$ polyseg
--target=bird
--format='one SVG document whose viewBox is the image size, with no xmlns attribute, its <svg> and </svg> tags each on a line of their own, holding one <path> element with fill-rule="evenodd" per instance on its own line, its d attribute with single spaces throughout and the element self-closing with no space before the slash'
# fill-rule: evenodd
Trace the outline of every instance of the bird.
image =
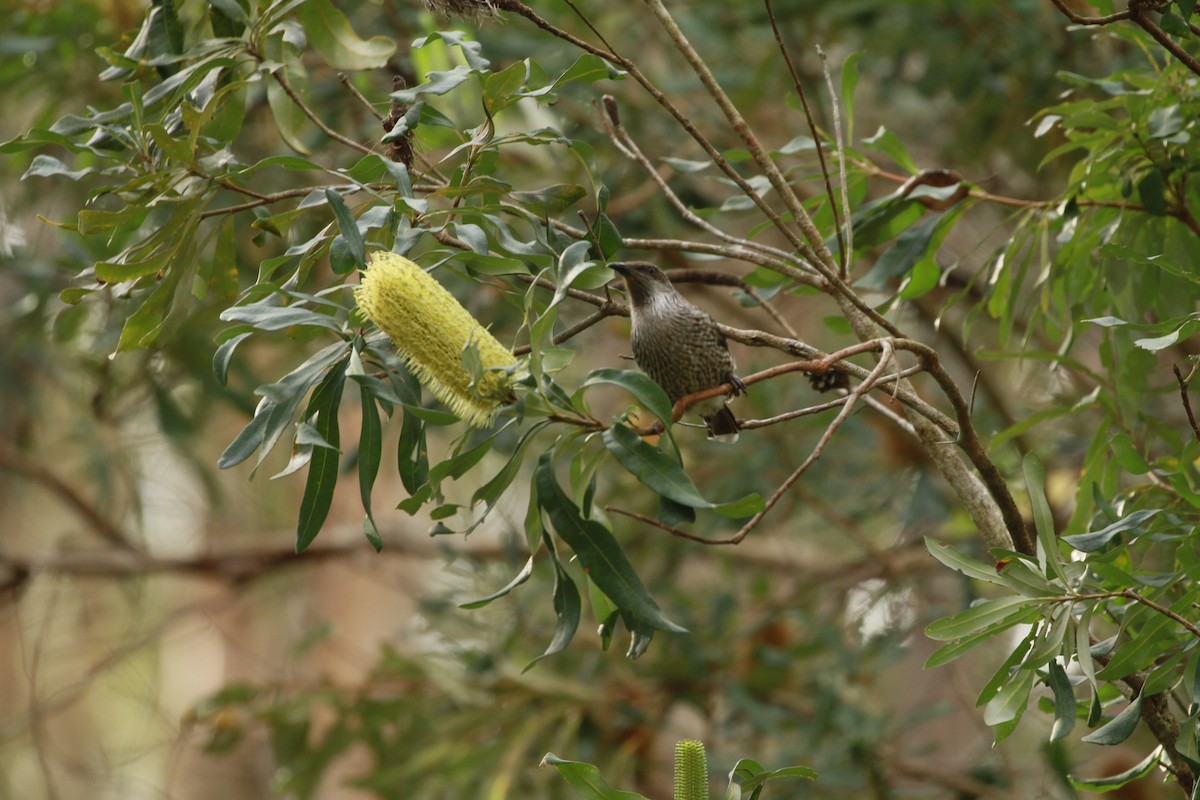
<svg viewBox="0 0 1200 800">
<path fill-rule="evenodd" d="M 635 361 L 644 373 L 662 388 L 673 405 L 685 396 L 728 383 L 733 385 L 735 395 L 744 392 L 745 386 L 734 373 L 735 366 L 724 336 L 711 316 L 690 302 L 678 291 L 660 267 L 648 262 L 615 262 L 608 265 L 624 278 L 630 300 L 632 325 L 631 342 Z M 709 438 L 719 441 L 735 442 L 740 426 L 722 395 L 696 403 L 691 408 L 704 419 Z"/>
</svg>

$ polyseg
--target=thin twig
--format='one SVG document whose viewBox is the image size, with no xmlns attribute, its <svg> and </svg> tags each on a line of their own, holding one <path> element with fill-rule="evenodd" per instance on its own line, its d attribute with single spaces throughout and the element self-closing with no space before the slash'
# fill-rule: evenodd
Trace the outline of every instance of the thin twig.
<svg viewBox="0 0 1200 800">
<path fill-rule="evenodd" d="M 739 430 L 752 430 L 766 427 L 806 416 L 814 415 L 844 405 L 849 399 L 849 394 L 820 404 L 790 411 L 761 420 L 738 420 Z M 862 398 L 864 402 L 884 414 L 893 422 L 909 433 L 913 434 L 912 425 L 874 398 L 867 395 Z M 894 383 L 901 379 L 923 371 L 923 367 L 915 366 L 906 369 L 895 375 L 885 377 L 876 382 L 875 389 L 889 383 Z"/>
<path fill-rule="evenodd" d="M 842 217 L 845 221 L 845 242 L 842 238 L 842 226 L 838 219 L 835 198 L 830 193 L 830 200 L 834 216 L 834 223 L 837 228 L 839 246 L 843 248 L 840 263 L 841 268 L 840 277 L 848 281 L 851 264 L 850 260 L 853 253 L 853 228 L 851 216 L 845 153 L 845 142 L 841 123 L 840 106 L 833 82 L 827 57 L 823 49 L 818 45 L 817 50 L 822 63 L 824 75 L 828 89 L 835 141 L 842 206 Z"/>
<path fill-rule="evenodd" d="M 1155 602 L 1131 589 L 1124 589 L 1120 595 L 1146 606 L 1178 623 L 1198 638 L 1200 638 L 1200 626 L 1178 614 L 1170 609 Z"/>
<path fill-rule="evenodd" d="M 284 74 L 282 69 L 278 69 L 271 73 L 272 77 L 303 113 L 307 117 L 328 137 L 348 147 L 368 155 L 374 153 L 373 149 L 347 137 L 326 125 L 304 101 L 290 84 Z"/>
<path fill-rule="evenodd" d="M 840 273 L 845 280 L 848 270 L 847 263 L 848 255 L 839 213 L 820 134 L 797 69 L 786 46 L 772 7 L 771 0 L 763 0 L 779 51 L 789 72 L 794 88 L 799 98 L 809 129 L 814 141 L 827 196 L 829 200 L 839 247 L 839 265 Z M 839 132 L 839 152 L 841 148 Z M 835 128 L 838 123 L 835 116 Z"/>
<path fill-rule="evenodd" d="M 1178 384 L 1181 399 L 1190 426 L 1196 439 L 1200 442 L 1200 427 L 1198 427 L 1191 405 L 1188 393 L 1188 384 L 1181 371 L 1177 365 L 1173 365 L 1173 372 Z"/>
<path fill-rule="evenodd" d="M 817 286 L 815 268 L 803 261 L 798 261 L 799 267 L 793 265 L 794 257 L 787 252 L 770 246 L 737 237 L 723 231 L 697 215 L 682 201 L 638 146 L 621 122 L 614 98 L 605 95 L 604 102 L 605 114 L 602 120 L 615 145 L 627 156 L 638 163 L 684 220 L 717 238 L 747 249 L 761 252 L 765 255 L 773 257 L 773 269 L 804 285 Z"/>
<path fill-rule="evenodd" d="M 104 516 L 93 503 L 86 499 L 68 483 L 46 467 L 33 462 L 30 457 L 17 453 L 5 445 L 0 445 L 0 469 L 26 478 L 44 487 L 78 514 L 87 525 L 90 532 L 125 551 L 137 551 L 128 535 L 116 524 Z"/>
<path fill-rule="evenodd" d="M 1101 17 L 1087 17 L 1080 15 L 1073 11 L 1065 4 L 1064 0 L 1051 0 L 1054 5 L 1066 16 L 1074 23 L 1082 25 L 1105 25 L 1122 20 L 1130 19 L 1132 13 L 1128 10 Z"/>
<path fill-rule="evenodd" d="M 879 361 L 867 379 L 853 389 L 842 409 L 826 429 L 810 454 L 764 503 L 764 507 L 757 513 L 731 538 L 718 543 L 737 544 L 749 534 L 790 488 L 819 458 L 837 430 L 849 416 L 855 405 L 855 401 L 867 393 L 882 376 L 893 357 L 894 353 L 891 342 L 885 339 L 882 345 L 883 349 Z"/>
<path fill-rule="evenodd" d="M 382 122 L 386 117 L 378 111 L 368 98 L 363 95 L 353 83 L 352 78 L 345 73 L 339 72 L 337 76 L 342 85 L 357 99 L 361 102 L 378 121 Z"/>
<path fill-rule="evenodd" d="M 714 544 L 714 541 L 666 524 L 649 516 L 636 512 L 630 511 L 610 505 L 604 508 L 608 512 L 626 516 L 668 532 L 677 537 L 704 544 Z"/>
</svg>

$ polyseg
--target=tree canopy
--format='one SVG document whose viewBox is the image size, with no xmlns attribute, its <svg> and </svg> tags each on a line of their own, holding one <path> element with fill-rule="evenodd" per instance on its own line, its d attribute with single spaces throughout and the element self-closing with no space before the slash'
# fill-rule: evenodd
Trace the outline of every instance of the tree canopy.
<svg viewBox="0 0 1200 800">
<path fill-rule="evenodd" d="M 705 796 L 694 774 L 729 775 L 729 797 L 802 791 L 811 796 L 1054 796 L 1139 787 L 1194 797 L 1200 760 L 1200 431 L 1190 399 L 1200 324 L 1200 226 L 1195 217 L 1197 34 L 1193 2 L 1069 3 L 689 3 L 359 2 L 352 0 L 156 0 L 29 5 L 14 15 L 0 87 L 18 121 L 4 153 L 0 230 L 6 527 L 0 558 L 9 658 L 1 761 L 5 793 L 65 796 L 146 783 L 167 796 L 403 796 L 622 797 L 666 795 L 675 740 L 703 740 L 709 754 L 680 745 L 678 794 Z M 675 403 L 629 360 L 629 302 L 610 263 L 650 259 L 721 324 L 748 394 L 730 402 L 743 430 L 736 445 L 708 442 L 689 411 L 698 394 Z M 71 743 L 89 742 L 72 770 Z"/>
</svg>

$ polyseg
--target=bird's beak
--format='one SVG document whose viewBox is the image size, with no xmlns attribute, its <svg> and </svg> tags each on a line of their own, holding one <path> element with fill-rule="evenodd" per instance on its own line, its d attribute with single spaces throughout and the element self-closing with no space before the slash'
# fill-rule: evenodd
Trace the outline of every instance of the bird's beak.
<svg viewBox="0 0 1200 800">
<path fill-rule="evenodd" d="M 626 265 L 622 262 L 613 262 L 608 264 L 608 267 L 623 276 L 629 276 L 629 271 Z"/>
</svg>

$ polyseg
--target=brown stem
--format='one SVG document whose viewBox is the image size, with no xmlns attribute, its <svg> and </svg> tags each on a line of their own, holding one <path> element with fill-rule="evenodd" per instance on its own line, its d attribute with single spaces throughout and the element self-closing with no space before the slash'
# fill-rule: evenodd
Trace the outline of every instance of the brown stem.
<svg viewBox="0 0 1200 800">
<path fill-rule="evenodd" d="M 15 451 L 4 445 L 0 445 L 0 469 L 23 477 L 45 487 L 79 515 L 89 527 L 90 531 L 106 541 L 126 551 L 137 551 L 128 536 L 120 527 L 100 513 L 96 506 L 84 497 L 72 486 L 49 469 L 32 461 L 26 456 Z"/>
<path fill-rule="evenodd" d="M 1182 404 L 1185 410 L 1188 421 L 1196 439 L 1200 442 L 1200 427 L 1198 427 L 1191 405 L 1188 393 L 1188 383 L 1177 365 L 1173 365 L 1173 370 L 1179 389 Z"/>
</svg>

